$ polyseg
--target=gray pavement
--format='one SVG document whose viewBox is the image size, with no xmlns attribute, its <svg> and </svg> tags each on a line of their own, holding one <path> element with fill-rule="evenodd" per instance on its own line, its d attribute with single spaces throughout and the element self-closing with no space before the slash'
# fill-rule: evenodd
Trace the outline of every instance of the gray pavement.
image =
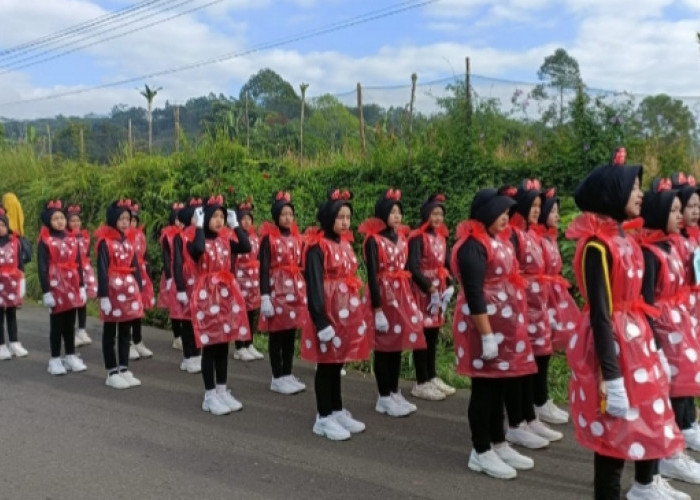
<svg viewBox="0 0 700 500">
<path fill-rule="evenodd" d="M 542 500 L 592 498 L 592 454 L 574 443 L 571 424 L 557 427 L 565 432 L 565 439 L 544 450 L 526 452 L 536 461 L 535 470 L 520 473 L 516 481 L 498 481 L 466 469 L 470 442 L 466 412 L 469 392 L 462 390 L 442 403 L 418 401 L 419 412 L 405 419 L 395 419 L 374 413 L 376 393 L 373 377 L 352 372 L 343 378 L 344 405 L 368 426 L 366 432 L 340 444 L 315 436 L 311 431 L 315 413 L 313 366 L 296 360 L 295 374 L 309 386 L 306 392 L 295 396 L 284 396 L 269 392 L 270 368 L 267 360 L 248 363 L 229 360 L 229 388 L 244 405 L 243 411 L 226 416 L 213 416 L 201 411 L 203 387 L 200 375 L 189 375 L 178 370 L 181 353 L 171 348 L 171 332 L 144 327 L 144 341 L 155 353 L 154 359 L 132 362 L 131 369 L 144 385 L 120 392 L 106 387 L 100 347 L 100 323 L 94 318 L 88 319 L 88 329 L 95 342 L 78 350 L 89 367 L 87 372 L 57 377 L 47 375 L 48 347 L 48 311 L 37 306 L 25 306 L 19 313 L 20 339 L 30 352 L 29 357 L 0 363 L 0 499 L 89 499 L 300 498 L 364 498 L 507 499 L 530 498 Z M 700 499 L 700 487 L 674 482 L 675 486 Z M 630 485 L 632 468 L 628 464 L 622 486 Z M 412 382 L 402 381 L 403 393 L 408 394 Z"/>
</svg>

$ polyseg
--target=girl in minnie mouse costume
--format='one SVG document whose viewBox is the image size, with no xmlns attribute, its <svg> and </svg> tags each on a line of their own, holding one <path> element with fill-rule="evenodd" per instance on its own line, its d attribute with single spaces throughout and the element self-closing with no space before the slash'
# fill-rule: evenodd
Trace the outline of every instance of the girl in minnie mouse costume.
<svg viewBox="0 0 700 500">
<path fill-rule="evenodd" d="M 399 381 L 402 350 L 426 349 L 426 344 L 422 329 L 423 317 L 410 288 L 411 273 L 405 269 L 408 255 L 407 227 L 401 225 L 402 216 L 401 193 L 399 189 L 387 189 L 376 202 L 373 217 L 363 222 L 357 230 L 366 236 L 363 245 L 363 254 L 367 267 L 368 284 L 370 292 L 375 334 L 374 343 L 374 368 L 379 394 L 375 408 L 377 412 L 395 417 L 406 416 L 417 410 L 416 406 L 405 399 L 399 389 Z"/>
<path fill-rule="evenodd" d="M 194 210 L 195 239 L 185 247 L 197 266 L 196 280 L 190 304 L 197 347 L 203 348 L 201 365 L 205 391 L 202 409 L 214 415 L 222 415 L 240 410 L 242 405 L 227 388 L 228 355 L 230 341 L 250 339 L 251 335 L 245 308 L 245 303 L 232 271 L 232 255 L 251 251 L 246 231 L 240 229 L 235 210 L 224 208 L 222 195 L 209 197 L 205 206 Z"/>
<path fill-rule="evenodd" d="M 294 221 L 294 209 L 289 192 L 279 191 L 273 197 L 271 212 L 273 223 L 265 222 L 260 227 L 261 242 L 259 251 L 261 304 L 258 331 L 269 331 L 269 353 L 273 376 L 270 387 L 272 391 L 284 394 L 294 394 L 305 390 L 306 386 L 292 374 L 296 328 L 303 328 L 308 320 L 306 289 L 301 266 L 303 240 Z"/>
<path fill-rule="evenodd" d="M 578 240 L 573 264 L 578 286 L 588 306 L 578 330 L 570 339 L 567 355 L 572 374 L 569 390 L 569 397 L 576 438 L 582 446 L 594 451 L 594 493 L 596 499 L 620 499 L 621 475 L 625 460 L 635 461 L 635 482 L 627 494 L 627 499 L 650 498 L 670 498 L 664 491 L 665 483 L 654 480 L 658 459 L 672 456 L 685 448 L 668 399 L 668 384 L 647 317 L 657 313 L 641 297 L 644 272 L 644 259 L 641 248 L 626 231 L 640 228 L 643 221 L 639 217 L 642 201 L 640 186 L 643 167 L 625 165 L 626 155 L 624 148 L 617 148 L 609 165 L 597 166 L 575 189 L 574 200 L 583 213 L 567 228 L 566 237 Z"/>
<path fill-rule="evenodd" d="M 534 461 L 511 448 L 505 439 L 504 418 L 504 395 L 507 382 L 514 377 L 520 377 L 534 373 L 536 367 L 525 324 L 517 319 L 526 312 L 525 298 L 514 250 L 508 239 L 508 215 L 515 202 L 511 197 L 500 195 L 496 189 L 487 188 L 478 192 L 471 203 L 470 219 L 459 224 L 456 231 L 457 241 L 452 250 L 451 269 L 462 285 L 456 303 L 452 326 L 458 373 L 471 377 L 472 389 L 468 412 L 473 445 L 468 464 L 469 469 L 500 479 L 511 479 L 517 477 L 517 471 L 534 468 Z"/>
<path fill-rule="evenodd" d="M 131 223 L 131 200 L 120 199 L 113 202 L 108 206 L 106 213 L 106 223 L 95 231 L 97 261 L 98 295 L 100 299 L 100 318 L 103 323 L 102 350 L 105 367 L 108 373 L 105 384 L 115 389 L 125 389 L 141 385 L 141 381 L 135 377 L 128 368 L 131 333 L 134 321 L 143 317 L 143 303 L 141 297 L 142 282 L 140 268 L 134 244 L 126 235 Z M 117 353 L 115 356 L 115 340 L 117 344 Z"/>
<path fill-rule="evenodd" d="M 74 334 L 74 327 L 77 308 L 81 307 L 85 304 L 87 297 L 84 285 L 80 253 L 77 241 L 66 230 L 66 219 L 61 200 L 50 200 L 40 215 L 43 225 L 40 232 L 37 253 L 38 275 L 43 294 L 43 304 L 50 309 L 50 336 L 51 356 L 47 371 L 52 375 L 65 375 L 67 370 L 77 372 L 85 371 L 87 367 L 75 353 Z M 60 357 L 62 339 L 66 356 L 62 360 Z"/>
<path fill-rule="evenodd" d="M 301 355 L 303 359 L 317 364 L 315 383 L 317 415 L 313 428 L 314 433 L 332 440 L 347 440 L 352 434 L 364 431 L 365 424 L 353 418 L 343 406 L 341 392 L 341 371 L 344 363 L 369 359 L 369 338 L 366 321 L 367 313 L 366 301 L 360 299 L 361 282 L 356 275 L 358 262 L 352 247 L 353 237 L 350 228 L 352 213 L 352 193 L 335 189 L 329 191 L 327 199 L 319 206 L 318 217 L 320 228 L 308 232 L 304 267 L 307 287 L 308 306 L 311 319 L 303 330 Z"/>
<path fill-rule="evenodd" d="M 171 302 L 174 298 L 173 288 L 173 258 L 173 241 L 176 235 L 180 233 L 183 225 L 178 219 L 178 213 L 184 208 L 184 204 L 180 202 L 174 202 L 171 207 L 167 226 L 161 230 L 159 241 L 161 249 L 163 265 L 156 307 L 170 310 L 170 306 Z M 182 350 L 181 329 L 180 322 L 171 318 L 171 325 L 173 333 L 173 348 Z"/>
<path fill-rule="evenodd" d="M 69 205 L 66 210 L 68 229 L 71 234 L 75 237 L 78 243 L 82 265 L 84 281 L 88 298 L 97 298 L 97 281 L 90 257 L 90 234 L 86 229 L 82 229 L 81 208 L 79 205 Z M 86 328 L 86 318 L 87 316 L 86 305 L 77 309 L 78 328 L 75 334 L 75 347 L 92 344 L 92 340 L 87 333 Z"/>
<path fill-rule="evenodd" d="M 21 357 L 27 356 L 28 352 L 18 340 L 18 334 L 16 314 L 17 307 L 21 305 L 26 289 L 23 263 L 21 257 L 20 243 L 18 237 L 9 229 L 9 221 L 4 208 L 0 207 L 0 335 L 0 360 L 10 360 L 12 356 Z M 6 322 L 9 344 L 5 344 L 5 324 Z"/>
<path fill-rule="evenodd" d="M 140 272 L 143 285 L 142 290 L 141 298 L 144 310 L 151 310 L 155 305 L 155 299 L 153 286 L 148 271 L 148 265 L 146 261 L 147 244 L 143 225 L 139 227 L 140 217 L 140 208 L 138 203 L 131 203 L 131 223 L 127 235 L 132 242 L 138 259 Z M 132 323 L 132 343 L 130 347 L 129 360 L 137 360 L 141 358 L 149 358 L 153 356 L 153 352 L 144 345 L 142 337 L 142 318 L 137 318 Z"/>
<path fill-rule="evenodd" d="M 421 221 L 420 227 L 409 235 L 408 268 L 412 277 L 411 287 L 418 306 L 423 315 L 423 328 L 427 349 L 419 349 L 412 351 L 416 373 L 416 383 L 410 393 L 415 397 L 430 400 L 441 400 L 457 391 L 446 383 L 436 374 L 436 349 L 440 328 L 445 323 L 444 314 L 454 293 L 449 270 L 449 251 L 446 239 L 449 233 L 444 223 L 445 207 L 445 196 L 441 194 L 432 194 L 425 200 L 420 209 Z"/>
<path fill-rule="evenodd" d="M 251 247 L 251 252 L 243 254 L 239 254 L 235 257 L 234 268 L 236 279 L 246 302 L 246 307 L 249 323 L 251 327 L 257 323 L 260 306 L 260 264 L 258 258 L 260 243 L 253 221 L 253 205 L 251 197 L 237 206 L 237 215 L 241 228 L 247 232 Z M 236 341 L 235 346 L 234 358 L 243 361 L 251 361 L 265 358 L 254 346 L 251 334 L 251 340 L 245 341 Z"/>
</svg>

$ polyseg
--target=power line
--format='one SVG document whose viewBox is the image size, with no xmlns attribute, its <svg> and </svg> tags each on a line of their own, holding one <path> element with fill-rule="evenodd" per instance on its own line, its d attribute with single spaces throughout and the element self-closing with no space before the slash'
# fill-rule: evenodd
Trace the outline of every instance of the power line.
<svg viewBox="0 0 700 500">
<path fill-rule="evenodd" d="M 86 88 L 52 94 L 45 96 L 0 103 L 2 106 L 8 105 L 49 100 L 117 86 L 198 68 L 208 65 L 248 55 L 295 42 L 308 39 L 373 21 L 381 18 L 388 17 L 437 2 L 441 0 L 414 0 L 406 1 L 327 25 L 274 41 L 266 42 L 242 51 L 226 54 L 213 58 L 140 76 L 124 79 Z"/>
</svg>

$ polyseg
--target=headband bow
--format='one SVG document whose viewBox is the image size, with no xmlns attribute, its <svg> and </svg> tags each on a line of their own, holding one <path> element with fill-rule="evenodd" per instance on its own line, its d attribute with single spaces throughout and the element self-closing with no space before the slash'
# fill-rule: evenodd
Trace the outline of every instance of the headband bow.
<svg viewBox="0 0 700 500">
<path fill-rule="evenodd" d="M 436 201 L 440 203 L 444 203 L 446 199 L 446 198 L 444 194 L 438 194 L 434 197 L 434 201 Z"/>
<path fill-rule="evenodd" d="M 67 212 L 71 214 L 80 214 L 81 212 L 81 207 L 78 205 L 69 205 L 67 209 Z"/>
<path fill-rule="evenodd" d="M 545 194 L 545 197 L 549 199 L 554 198 L 556 195 L 556 190 L 553 186 L 552 188 L 548 189 Z"/>
<path fill-rule="evenodd" d="M 135 212 L 137 212 L 141 209 L 140 208 L 138 203 L 135 203 L 131 205 L 131 210 Z"/>
<path fill-rule="evenodd" d="M 537 179 L 527 179 L 525 182 L 524 186 L 526 190 L 541 190 L 541 184 L 539 180 Z"/>
<path fill-rule="evenodd" d="M 279 191 L 276 195 L 275 199 L 277 200 L 275 201 L 282 201 L 291 202 L 291 196 L 289 192 L 285 191 Z"/>
<path fill-rule="evenodd" d="M 239 210 L 252 210 L 252 204 L 249 202 L 243 202 L 238 205 Z"/>
<path fill-rule="evenodd" d="M 687 184 L 692 187 L 695 187 L 696 185 L 696 179 L 694 178 L 695 177 L 691 175 L 687 177 Z"/>
<path fill-rule="evenodd" d="M 390 189 L 387 191 L 386 198 L 389 199 L 397 201 L 400 201 L 401 197 L 401 191 L 398 189 Z"/>
<path fill-rule="evenodd" d="M 223 205 L 223 196 L 220 194 L 216 196 L 211 196 L 207 201 L 207 205 Z"/>
<path fill-rule="evenodd" d="M 50 209 L 62 210 L 62 204 L 61 200 L 50 200 L 47 204 L 47 208 Z"/>
<path fill-rule="evenodd" d="M 611 165 L 616 166 L 624 166 L 626 162 L 627 155 L 626 148 L 620 146 L 615 152 L 611 161 Z"/>
<path fill-rule="evenodd" d="M 184 204 L 181 202 L 176 202 L 172 204 L 172 210 L 180 210 L 184 208 Z"/>
<path fill-rule="evenodd" d="M 129 199 L 120 199 L 119 201 L 118 199 L 117 206 L 120 207 L 125 207 L 131 210 L 131 200 Z"/>
<path fill-rule="evenodd" d="M 348 190 L 340 191 L 339 189 L 335 189 L 332 193 L 330 197 L 330 199 L 335 201 L 342 200 L 350 200 L 351 198 L 351 194 Z"/>
<path fill-rule="evenodd" d="M 659 192 L 667 191 L 672 189 L 672 184 L 671 179 L 668 178 L 664 178 L 659 180 L 656 190 Z"/>
<path fill-rule="evenodd" d="M 202 205 L 202 199 L 200 198 L 193 198 L 189 201 L 189 205 L 192 206 L 197 206 Z"/>
<path fill-rule="evenodd" d="M 505 188 L 501 191 L 501 195 L 513 198 L 517 195 L 517 188 L 513 187 L 514 186 L 510 186 Z"/>
</svg>

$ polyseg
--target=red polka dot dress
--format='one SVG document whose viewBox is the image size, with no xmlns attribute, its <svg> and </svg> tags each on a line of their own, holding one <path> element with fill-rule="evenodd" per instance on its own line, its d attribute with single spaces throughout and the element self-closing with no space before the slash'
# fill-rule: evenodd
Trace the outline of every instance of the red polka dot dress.
<svg viewBox="0 0 700 500">
<path fill-rule="evenodd" d="M 80 278 L 79 253 L 78 242 L 72 236 L 63 238 L 51 236 L 49 230 L 44 226 L 41 230 L 39 237 L 48 250 L 49 256 L 48 279 L 49 291 L 54 297 L 56 304 L 50 311 L 53 315 L 84 306 L 80 298 L 80 290 L 81 282 Z"/>
<path fill-rule="evenodd" d="M 84 229 L 79 232 L 74 234 L 74 235 L 78 243 L 78 245 L 82 267 L 84 284 L 86 288 L 87 298 L 96 298 L 98 285 L 95 272 L 91 262 L 90 254 L 89 250 L 90 246 L 90 233 Z"/>
<path fill-rule="evenodd" d="M 260 244 L 260 239 L 256 233 L 255 227 L 251 225 L 248 231 L 248 236 L 251 247 L 250 253 L 236 255 L 234 263 L 235 276 L 245 302 L 247 311 L 253 311 L 260 308 L 260 264 L 258 259 L 258 255 Z"/>
<path fill-rule="evenodd" d="M 142 294 L 143 306 L 145 310 L 152 309 L 155 305 L 155 296 L 152 282 L 148 273 L 146 258 L 147 245 L 143 227 L 136 227 L 128 230 L 127 235 L 132 241 L 138 260 L 143 285 Z"/>
<path fill-rule="evenodd" d="M 14 234 L 10 234 L 8 242 L 0 247 L 0 308 L 7 308 L 16 307 L 22 304 L 22 300 L 20 292 L 20 283 L 24 276 L 20 268 L 20 245 L 19 240 Z"/>
<path fill-rule="evenodd" d="M 420 273 L 427 278 L 436 289 L 441 297 L 445 291 L 450 274 L 445 265 L 448 250 L 447 237 L 449 233 L 447 227 L 443 224 L 436 228 L 434 232 L 428 231 L 430 223 L 428 222 L 409 235 L 409 240 L 415 237 L 422 238 L 422 251 L 420 257 Z M 430 295 L 422 291 L 416 282 L 411 280 L 411 289 L 419 309 L 423 316 L 423 328 L 438 328 L 445 323 L 444 314 L 439 309 L 433 314 L 428 313 L 428 307 L 430 303 Z"/>
</svg>

